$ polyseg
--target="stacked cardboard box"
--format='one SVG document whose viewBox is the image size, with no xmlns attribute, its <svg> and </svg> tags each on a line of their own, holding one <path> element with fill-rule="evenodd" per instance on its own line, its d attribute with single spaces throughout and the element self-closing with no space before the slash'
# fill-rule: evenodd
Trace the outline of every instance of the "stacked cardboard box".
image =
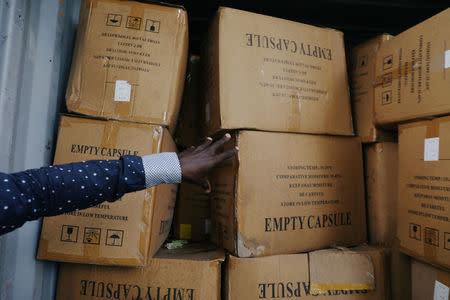
<svg viewBox="0 0 450 300">
<path fill-rule="evenodd" d="M 410 299 L 409 294 L 404 292 L 407 283 L 398 274 L 408 274 L 405 258 L 397 249 L 409 255 L 444 268 L 450 268 L 450 254 L 447 245 L 450 241 L 448 221 L 448 198 L 446 154 L 450 148 L 446 141 L 450 136 L 450 118 L 446 117 L 423 121 L 416 120 L 450 114 L 449 106 L 446 100 L 450 91 L 449 78 L 446 74 L 450 59 L 448 47 L 450 36 L 448 30 L 450 23 L 450 9 L 448 9 L 394 37 L 381 36 L 356 48 L 353 52 L 353 69 L 352 76 L 353 98 L 357 131 L 365 142 L 375 142 L 386 141 L 385 129 L 393 129 L 398 125 L 399 148 L 397 153 L 396 145 L 386 142 L 366 146 L 366 177 L 368 213 L 369 242 L 391 247 L 391 290 L 393 299 Z M 439 299 L 437 283 L 433 295 L 434 279 L 426 269 L 432 270 L 433 267 L 414 262 L 412 272 L 412 299 Z M 444 299 L 449 296 L 448 283 L 442 283 Z M 365 79 L 373 82 L 367 86 Z"/>
<path fill-rule="evenodd" d="M 248 257 L 300 252 L 319 249 L 336 244 L 353 245 L 363 242 L 366 238 L 361 144 L 359 140 L 349 137 L 314 136 L 302 133 L 353 135 L 347 81 L 345 56 L 342 33 L 334 30 L 320 28 L 228 8 L 220 8 L 213 21 L 204 47 L 205 67 L 203 75 L 207 83 L 204 102 L 205 118 L 210 135 L 225 130 L 236 130 L 228 147 L 238 146 L 240 150 L 236 157 L 215 170 L 212 176 L 213 187 L 212 200 L 212 239 L 239 257 Z M 241 130 L 249 128 L 265 131 Z M 287 133 L 273 133 L 266 131 L 275 131 Z"/>
<path fill-rule="evenodd" d="M 390 282 L 390 289 L 391 299 L 410 299 L 411 284 L 410 281 L 410 262 L 409 257 L 399 251 L 398 241 L 396 238 L 398 194 L 397 170 L 398 156 L 398 143 L 383 142 L 365 145 L 365 167 L 367 202 L 367 213 L 368 239 L 370 244 L 382 246 L 388 248 L 389 258 L 388 279 Z"/>
<path fill-rule="evenodd" d="M 228 300 L 253 299 L 288 299 L 292 298 L 309 299 L 328 299 L 332 296 L 336 296 L 336 299 L 349 300 L 375 300 L 386 299 L 387 288 L 386 275 L 386 255 L 383 249 L 366 247 L 359 247 L 352 251 L 346 250 L 321 250 L 308 253 L 283 255 L 257 258 L 240 258 L 229 255 L 225 273 L 224 299 Z"/>
<path fill-rule="evenodd" d="M 225 149 L 237 146 L 240 150 L 235 157 L 216 168 L 210 176 L 213 184 L 212 201 L 212 240 L 233 254 L 229 257 L 225 282 L 227 299 L 247 299 L 302 296 L 310 293 L 309 286 L 299 288 L 303 284 L 314 284 L 308 270 L 316 270 L 324 282 L 320 291 L 332 295 L 362 295 L 375 286 L 359 282 L 363 279 L 356 270 L 365 270 L 366 265 L 357 259 L 351 262 L 331 250 L 319 259 L 345 265 L 352 280 L 346 281 L 337 272 L 327 276 L 319 264 L 308 265 L 307 257 L 315 257 L 316 253 L 300 254 L 295 253 L 321 249 L 336 245 L 354 246 L 366 241 L 366 226 L 361 141 L 353 136 L 344 46 L 342 33 L 331 29 L 320 28 L 228 8 L 220 8 L 213 21 L 203 48 L 204 68 L 202 72 L 206 84 L 203 103 L 204 122 L 209 135 L 218 135 L 226 131 L 231 133 L 232 139 Z M 385 297 L 385 284 L 377 284 L 377 296 Z M 364 274 L 374 275 L 372 260 L 364 255 L 365 261 L 372 269 Z M 384 260 L 379 262 L 383 269 L 380 274 L 380 280 L 384 280 Z M 299 285 L 294 288 L 288 283 Z"/>
<path fill-rule="evenodd" d="M 54 163 L 59 164 L 95 159 L 117 159 L 122 155 L 145 155 L 167 151 L 172 152 L 177 150 L 168 130 L 174 131 L 180 105 L 186 66 L 188 41 L 187 14 L 183 8 L 169 5 L 146 4 L 132 1 L 102 0 L 84 0 L 81 6 L 77 37 L 66 96 L 67 107 L 69 111 L 83 114 L 93 119 L 65 116 L 61 117 L 58 140 Z M 163 185 L 146 190 L 125 195 L 122 199 L 112 203 L 107 202 L 85 210 L 44 219 L 38 253 L 40 259 L 111 265 L 138 266 L 146 265 L 148 258 L 154 255 L 167 237 L 171 226 L 177 189 L 177 185 Z"/>
<path fill-rule="evenodd" d="M 433 300 L 448 299 L 450 294 L 449 292 L 450 282 L 450 271 L 432 266 L 421 262 L 416 260 L 412 260 L 411 268 L 412 276 L 412 300 Z"/>
<path fill-rule="evenodd" d="M 220 300 L 221 265 L 225 258 L 223 250 L 217 249 L 207 244 L 199 244 L 180 249 L 171 250 L 161 249 L 145 268 L 123 268 L 75 264 L 62 264 L 60 268 L 58 284 L 56 295 L 56 300 L 95 299 L 118 299 L 122 300 L 131 299 L 201 299 Z"/>
</svg>

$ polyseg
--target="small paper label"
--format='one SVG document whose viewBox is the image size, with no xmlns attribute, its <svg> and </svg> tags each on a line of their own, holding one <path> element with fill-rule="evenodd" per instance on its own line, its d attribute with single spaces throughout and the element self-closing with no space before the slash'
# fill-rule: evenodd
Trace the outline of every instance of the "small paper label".
<svg viewBox="0 0 450 300">
<path fill-rule="evenodd" d="M 124 102 L 128 102 L 130 101 L 131 91 L 131 84 L 124 80 L 117 80 L 115 84 L 115 91 L 114 100 L 117 101 Z"/>
<path fill-rule="evenodd" d="M 205 234 L 210 234 L 211 230 L 211 220 L 209 219 L 205 219 Z"/>
<path fill-rule="evenodd" d="M 450 50 L 446 50 L 444 54 L 444 68 L 447 69 L 445 68 L 450 68 Z"/>
<path fill-rule="evenodd" d="M 439 138 L 437 137 L 435 138 L 426 138 L 424 142 L 424 161 L 438 161 L 439 159 Z"/>
<path fill-rule="evenodd" d="M 434 293 L 434 297 L 433 300 L 448 300 L 449 298 L 449 287 L 436 280 L 435 283 Z"/>
</svg>

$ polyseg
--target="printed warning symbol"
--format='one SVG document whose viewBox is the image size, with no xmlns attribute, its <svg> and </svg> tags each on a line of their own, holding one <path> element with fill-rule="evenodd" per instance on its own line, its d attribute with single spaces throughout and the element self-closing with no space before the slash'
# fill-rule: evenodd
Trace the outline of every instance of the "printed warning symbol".
<svg viewBox="0 0 450 300">
<path fill-rule="evenodd" d="M 109 229 L 107 230 L 106 245 L 109 246 L 114 246 L 121 247 L 123 242 L 124 231 L 122 230 L 117 230 Z"/>
<path fill-rule="evenodd" d="M 95 228 L 87 227 L 84 230 L 83 244 L 94 244 L 98 245 L 100 244 L 101 230 L 100 228 Z"/>
<path fill-rule="evenodd" d="M 392 91 L 390 90 L 388 91 L 386 91 L 382 93 L 382 105 L 387 105 L 392 103 Z"/>
<path fill-rule="evenodd" d="M 393 64 L 393 55 L 389 55 L 383 58 L 383 70 L 388 70 L 392 68 Z"/>
<path fill-rule="evenodd" d="M 159 33 L 160 29 L 160 21 L 157 20 L 147 19 L 146 22 L 145 30 L 151 32 L 155 33 Z"/>
<path fill-rule="evenodd" d="M 382 76 L 382 85 L 383 89 L 385 87 L 390 87 L 392 84 L 392 72 L 385 74 Z"/>
<path fill-rule="evenodd" d="M 425 239 L 425 243 L 438 247 L 439 247 L 439 232 L 438 230 L 433 228 L 425 227 L 424 234 Z"/>
<path fill-rule="evenodd" d="M 108 14 L 107 19 L 106 25 L 108 26 L 119 27 L 121 26 L 122 19 L 122 15 L 118 14 Z"/>
<path fill-rule="evenodd" d="M 67 225 L 63 225 L 62 227 L 60 240 L 63 242 L 71 242 L 76 243 L 78 239 L 78 235 L 79 227 L 77 226 Z"/>
<path fill-rule="evenodd" d="M 363 68 L 367 66 L 368 55 L 363 55 L 359 57 L 358 62 L 358 66 L 359 68 Z"/>
<path fill-rule="evenodd" d="M 409 226 L 409 237 L 416 240 L 421 241 L 421 225 L 416 224 L 412 223 L 410 223 Z"/>
<path fill-rule="evenodd" d="M 132 16 L 128 16 L 127 19 L 126 27 L 132 29 L 140 30 L 141 26 L 142 20 L 141 18 Z"/>
</svg>

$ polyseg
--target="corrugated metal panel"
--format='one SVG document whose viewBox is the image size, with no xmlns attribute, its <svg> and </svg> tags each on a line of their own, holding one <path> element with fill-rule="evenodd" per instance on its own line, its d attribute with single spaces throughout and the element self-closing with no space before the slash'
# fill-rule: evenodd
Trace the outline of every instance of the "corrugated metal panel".
<svg viewBox="0 0 450 300">
<path fill-rule="evenodd" d="M 0 0 L 0 141 L 0 171 L 11 172 L 48 165 L 52 160 L 57 114 L 61 110 L 71 60 L 79 9 L 81 0 Z M 40 223 L 36 221 L 0 238 L 0 300 L 53 299 L 56 280 L 56 264 L 35 260 L 37 242 L 39 237 Z"/>
</svg>

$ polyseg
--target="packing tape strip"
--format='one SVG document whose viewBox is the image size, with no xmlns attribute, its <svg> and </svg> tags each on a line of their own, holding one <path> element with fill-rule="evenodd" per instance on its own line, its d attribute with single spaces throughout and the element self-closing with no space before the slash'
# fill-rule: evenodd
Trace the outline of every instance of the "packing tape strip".
<svg viewBox="0 0 450 300">
<path fill-rule="evenodd" d="M 322 283 L 312 283 L 310 286 L 310 291 L 312 295 L 318 295 L 325 294 L 329 291 L 343 290 L 347 291 L 354 290 L 372 290 L 376 289 L 371 285 L 362 283 L 336 283 L 332 284 Z"/>
<path fill-rule="evenodd" d="M 432 119 L 434 120 L 427 121 L 426 137 L 429 138 L 439 137 L 440 125 L 439 119 Z"/>
</svg>

